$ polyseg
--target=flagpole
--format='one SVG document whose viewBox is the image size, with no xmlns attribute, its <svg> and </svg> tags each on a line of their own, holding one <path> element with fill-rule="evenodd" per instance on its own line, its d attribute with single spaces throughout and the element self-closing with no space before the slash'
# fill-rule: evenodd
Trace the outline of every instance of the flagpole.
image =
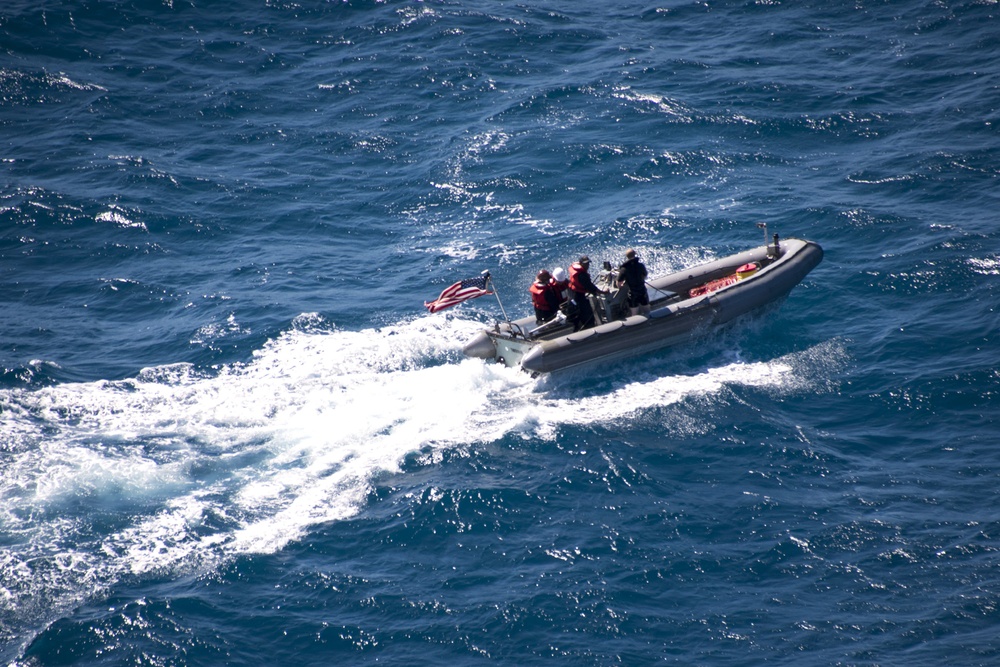
<svg viewBox="0 0 1000 667">
<path fill-rule="evenodd" d="M 481 274 L 486 280 L 489 285 L 493 287 L 493 292 L 498 302 L 505 321 L 507 322 L 510 327 L 511 321 L 506 312 L 500 299 L 499 294 L 492 280 L 489 270 L 485 270 Z"/>
</svg>

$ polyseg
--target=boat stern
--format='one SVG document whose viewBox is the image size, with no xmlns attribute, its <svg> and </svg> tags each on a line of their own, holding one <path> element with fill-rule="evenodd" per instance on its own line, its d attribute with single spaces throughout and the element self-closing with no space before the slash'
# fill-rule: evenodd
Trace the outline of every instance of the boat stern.
<svg viewBox="0 0 1000 667">
<path fill-rule="evenodd" d="M 511 336 L 485 330 L 476 334 L 463 348 L 463 352 L 466 356 L 496 362 L 512 368 L 520 365 L 522 358 L 537 346 L 537 342 L 524 338 Z"/>
</svg>

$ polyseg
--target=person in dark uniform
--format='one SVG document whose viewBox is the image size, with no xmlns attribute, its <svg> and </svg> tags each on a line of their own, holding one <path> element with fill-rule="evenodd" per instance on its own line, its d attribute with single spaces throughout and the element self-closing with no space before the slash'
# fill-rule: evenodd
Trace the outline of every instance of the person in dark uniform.
<svg viewBox="0 0 1000 667">
<path fill-rule="evenodd" d="M 596 324 L 593 310 L 588 299 L 588 294 L 608 294 L 608 291 L 599 289 L 593 282 L 589 273 L 590 259 L 584 254 L 578 261 L 569 267 L 569 286 L 573 294 L 573 299 L 579 310 L 579 317 L 578 322 L 574 323 L 574 330 L 586 329 Z"/>
<path fill-rule="evenodd" d="M 535 313 L 537 325 L 551 320 L 559 311 L 560 299 L 556 291 L 556 286 L 549 272 L 543 269 L 537 274 L 536 279 L 529 288 Z"/>
<path fill-rule="evenodd" d="M 626 251 L 626 260 L 619 269 L 617 278 L 619 286 L 626 283 L 629 289 L 628 302 L 631 315 L 644 314 L 649 314 L 650 310 L 648 293 L 646 287 L 647 270 L 643 263 L 639 261 L 638 256 L 633 248 Z"/>
</svg>

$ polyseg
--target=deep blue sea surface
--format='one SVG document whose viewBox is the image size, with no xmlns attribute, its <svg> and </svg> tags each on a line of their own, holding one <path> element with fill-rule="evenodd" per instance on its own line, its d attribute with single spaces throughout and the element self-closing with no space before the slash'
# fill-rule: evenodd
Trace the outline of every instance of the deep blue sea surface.
<svg viewBox="0 0 1000 667">
<path fill-rule="evenodd" d="M 20 665 L 897 665 L 1000 665 L 1000 7 L 995 0 L 352 1 L 8 0 L 0 6 L 0 664 Z M 784 236 L 820 242 L 827 257 L 783 302 L 687 346 L 582 372 L 539 378 L 462 357 L 462 343 L 501 313 L 488 297 L 430 316 L 422 305 L 451 283 L 489 269 L 511 317 L 529 314 L 527 287 L 538 268 L 567 265 L 581 253 L 617 263 L 634 246 L 655 275 L 762 243 L 758 221 Z"/>
</svg>

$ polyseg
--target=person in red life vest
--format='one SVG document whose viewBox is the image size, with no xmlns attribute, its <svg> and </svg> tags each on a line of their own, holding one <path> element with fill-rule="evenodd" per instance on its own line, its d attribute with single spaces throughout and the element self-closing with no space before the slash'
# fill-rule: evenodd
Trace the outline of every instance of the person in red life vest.
<svg viewBox="0 0 1000 667">
<path fill-rule="evenodd" d="M 557 267 L 551 272 L 554 290 L 559 298 L 560 305 L 572 299 L 572 293 L 569 288 L 569 280 L 568 275 L 565 269 L 561 267 Z"/>
<path fill-rule="evenodd" d="M 560 302 L 560 310 L 565 316 L 567 321 L 574 326 L 574 330 L 578 330 L 578 310 L 573 299 L 573 293 L 569 287 L 569 278 L 566 269 L 561 267 L 556 267 L 552 272 L 552 282 L 554 290 Z"/>
<path fill-rule="evenodd" d="M 535 313 L 537 324 L 541 324 L 555 317 L 559 309 L 560 301 L 555 284 L 549 272 L 543 269 L 537 274 L 536 279 L 529 288 Z"/>
<path fill-rule="evenodd" d="M 608 291 L 599 289 L 593 282 L 589 274 L 590 259 L 584 254 L 578 261 L 569 267 L 569 287 L 573 294 L 573 300 L 579 310 L 579 316 L 578 321 L 574 323 L 574 330 L 586 329 L 596 324 L 593 310 L 587 298 L 588 294 L 608 294 Z"/>
</svg>

